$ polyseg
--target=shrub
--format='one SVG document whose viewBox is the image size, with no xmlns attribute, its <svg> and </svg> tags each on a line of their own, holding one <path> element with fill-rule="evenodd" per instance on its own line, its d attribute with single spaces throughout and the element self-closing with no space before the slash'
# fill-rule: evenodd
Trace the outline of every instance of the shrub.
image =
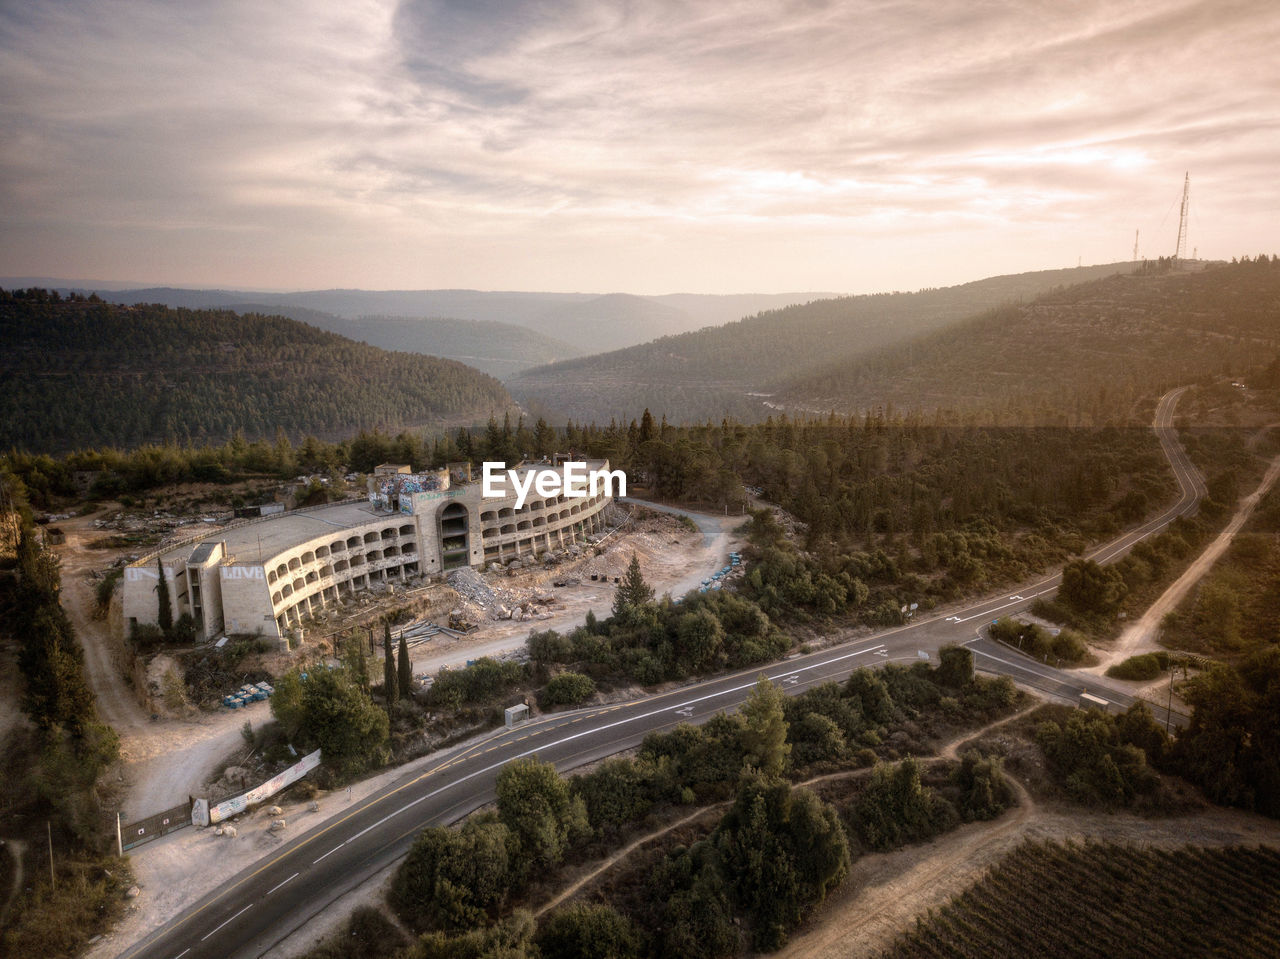
<svg viewBox="0 0 1280 959">
<path fill-rule="evenodd" d="M 999 759 L 995 757 L 983 757 L 972 751 L 964 754 L 959 765 L 952 774 L 951 783 L 959 789 L 958 810 L 965 821 L 994 819 L 1015 802 L 1015 795 L 1012 787 L 1005 776 Z"/>
<path fill-rule="evenodd" d="M 509 661 L 500 661 L 487 657 L 483 657 L 462 669 L 441 669 L 437 674 L 428 694 L 428 702 L 432 705 L 448 708 L 456 708 L 465 703 L 481 703 L 488 702 L 508 692 L 511 688 L 527 679 L 529 674 L 523 665 Z"/>
<path fill-rule="evenodd" d="M 1115 718 L 1095 710 L 1074 712 L 1060 725 L 1052 720 L 1042 723 L 1036 733 L 1036 739 L 1045 757 L 1050 772 L 1072 798 L 1085 805 L 1118 806 L 1131 804 L 1138 794 L 1151 792 L 1159 780 L 1148 766 L 1144 750 L 1121 739 Z"/>
<path fill-rule="evenodd" d="M 850 813 L 851 822 L 859 838 L 866 847 L 881 851 L 893 849 L 908 843 L 923 841 L 949 829 L 957 818 L 956 811 L 941 797 L 921 782 L 919 765 L 914 761 L 909 760 L 890 766 L 881 766 L 873 772 L 870 783 L 855 803 Z"/>
<path fill-rule="evenodd" d="M 1071 663 L 1078 663 L 1088 655 L 1088 647 L 1084 636 L 1075 630 L 1064 627 L 1052 641 L 1051 647 L 1053 655 L 1064 662 Z"/>
<path fill-rule="evenodd" d="M 1138 681 L 1158 678 L 1167 663 L 1167 656 L 1163 657 L 1159 654 L 1152 652 L 1133 656 L 1108 668 L 1106 672 L 1107 676 L 1113 678 Z"/>
<path fill-rule="evenodd" d="M 641 937 L 632 922 L 608 905 L 575 903 L 552 914 L 537 935 L 536 941 L 543 959 L 631 959 L 640 955 Z"/>
<path fill-rule="evenodd" d="M 301 959 L 390 959 L 408 944 L 405 937 L 398 927 L 376 908 L 363 905 L 354 911 L 341 931 L 335 938 L 305 954 Z"/>
<path fill-rule="evenodd" d="M 565 672 L 552 677 L 540 695 L 543 707 L 562 705 L 577 705 L 592 697 L 596 691 L 595 683 L 587 676 L 573 672 Z"/>
<path fill-rule="evenodd" d="M 419 833 L 407 857 L 397 871 L 392 886 L 390 900 L 398 915 L 414 930 L 466 930 L 483 923 L 491 910 L 502 904 L 512 884 L 507 850 L 511 840 L 507 827 L 491 816 L 469 819 L 460 830 L 429 828 Z"/>
</svg>

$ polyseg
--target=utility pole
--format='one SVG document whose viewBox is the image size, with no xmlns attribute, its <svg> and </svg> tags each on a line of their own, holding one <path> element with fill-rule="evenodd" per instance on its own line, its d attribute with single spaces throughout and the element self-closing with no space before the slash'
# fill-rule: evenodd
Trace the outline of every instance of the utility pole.
<svg viewBox="0 0 1280 959">
<path fill-rule="evenodd" d="M 56 877 L 54 869 L 54 861 L 50 821 L 48 819 L 46 822 L 48 838 L 50 862 L 51 884 L 52 888 L 56 890 Z"/>
<path fill-rule="evenodd" d="M 1189 170 L 1184 175 L 1184 187 L 1181 204 L 1179 229 L 1174 257 L 1175 260 L 1181 260 L 1184 254 L 1187 236 L 1187 223 L 1189 203 Z"/>
<path fill-rule="evenodd" d="M 1139 252 L 1139 230 L 1135 229 L 1135 236 L 1132 259 L 1136 262 L 1138 260 Z"/>
</svg>

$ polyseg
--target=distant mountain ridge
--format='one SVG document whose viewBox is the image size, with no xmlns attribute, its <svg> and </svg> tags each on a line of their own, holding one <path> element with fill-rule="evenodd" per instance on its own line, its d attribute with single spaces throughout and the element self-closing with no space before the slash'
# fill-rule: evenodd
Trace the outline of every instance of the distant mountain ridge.
<svg viewBox="0 0 1280 959">
<path fill-rule="evenodd" d="M 60 292 L 93 293 L 110 302 L 123 304 L 150 303 L 193 309 L 236 309 L 250 303 L 275 313 L 294 315 L 290 310 L 306 310 L 354 321 L 370 316 L 500 322 L 524 328 L 572 347 L 572 356 L 603 352 L 674 334 L 729 322 L 759 311 L 831 295 L 820 293 L 750 294 L 727 295 L 673 294 L 646 297 L 620 293 L 601 294 L 458 290 L 376 291 L 338 289 L 279 293 L 227 290 L 204 290 L 166 287 L 119 289 L 113 284 L 59 287 Z M 543 355 L 549 344 L 529 340 L 530 361 L 511 370 L 544 364 L 553 358 Z M 449 355 L 431 344 L 431 355 Z M 353 327 L 343 335 L 357 335 Z M 414 346 L 396 346 L 402 349 L 419 349 Z"/>
<path fill-rule="evenodd" d="M 952 287 L 915 292 L 838 297 L 764 311 L 736 322 L 671 336 L 608 353 L 573 359 L 530 370 L 506 380 L 515 397 L 537 412 L 584 421 L 630 417 L 646 407 L 676 423 L 730 417 L 751 422 L 769 415 L 769 394 L 811 371 L 826 369 L 947 326 L 1001 304 L 1032 298 L 1054 288 L 1131 270 L 1134 264 L 1116 264 L 992 277 Z"/>
</svg>

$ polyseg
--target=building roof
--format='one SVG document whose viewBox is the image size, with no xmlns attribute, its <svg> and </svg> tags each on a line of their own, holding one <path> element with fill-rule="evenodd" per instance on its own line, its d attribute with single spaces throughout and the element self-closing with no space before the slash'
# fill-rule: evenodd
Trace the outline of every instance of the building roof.
<svg viewBox="0 0 1280 959">
<path fill-rule="evenodd" d="M 399 525 L 410 520 L 402 514 L 376 510 L 365 501 L 350 501 L 302 511 L 275 515 L 232 528 L 211 530 L 203 540 L 195 544 L 188 543 L 165 550 L 161 555 L 166 564 L 190 561 L 196 562 L 196 554 L 211 548 L 217 542 L 226 542 L 226 561 L 245 564 L 268 561 L 273 557 L 293 547 L 331 532 L 335 539 L 346 534 L 350 528 L 382 520 Z"/>
<path fill-rule="evenodd" d="M 215 548 L 217 547 L 219 540 L 213 539 L 204 541 L 196 545 L 195 549 L 191 553 L 188 562 L 193 564 L 202 565 L 208 561 Z"/>
</svg>

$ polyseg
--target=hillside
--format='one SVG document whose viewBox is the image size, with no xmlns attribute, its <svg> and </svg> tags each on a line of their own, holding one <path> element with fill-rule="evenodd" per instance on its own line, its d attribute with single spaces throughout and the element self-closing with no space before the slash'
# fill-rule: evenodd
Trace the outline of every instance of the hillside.
<svg viewBox="0 0 1280 959">
<path fill-rule="evenodd" d="M 511 399 L 498 381 L 452 360 L 385 351 L 281 317 L 173 309 L 157 305 L 125 307 L 81 299 L 65 300 L 43 291 L 0 292 L 0 446 L 50 453 L 97 445 L 128 447 L 153 441 L 222 442 L 240 430 L 249 439 L 274 436 L 278 428 L 295 437 L 310 433 L 330 438 L 373 427 L 441 426 L 482 420 L 508 407 Z"/>
<path fill-rule="evenodd" d="M 764 312 L 726 325 L 668 337 L 631 348 L 537 368 L 507 380 L 514 395 L 533 407 L 576 419 L 606 421 L 612 417 L 628 418 L 645 407 L 676 422 L 728 417 L 759 419 L 769 412 L 760 393 L 771 393 L 774 385 L 836 361 L 849 362 L 868 353 L 943 327 L 1000 304 L 1028 299 L 1060 285 L 1081 282 L 1129 269 L 1127 263 L 996 277 L 949 288 L 824 299 Z"/>
<path fill-rule="evenodd" d="M 413 318 L 430 317 L 512 324 L 572 345 L 573 351 L 545 356 L 546 343 L 528 341 L 532 351 L 527 361 L 512 368 L 535 366 L 563 356 L 604 352 L 666 336 L 735 320 L 759 311 L 828 295 L 816 293 L 713 295 L 675 294 L 651 297 L 616 294 L 548 293 L 460 290 L 420 290 L 398 291 L 326 290 L 284 293 L 166 288 L 109 289 L 107 284 L 59 289 L 86 295 L 94 293 L 111 303 L 155 303 L 193 309 L 244 309 L 249 303 L 262 310 L 314 322 L 296 314 L 301 311 L 353 320 L 369 316 Z M 433 355 L 451 355 L 432 349 Z"/>
<path fill-rule="evenodd" d="M 367 316 L 349 318 L 290 305 L 275 308 L 257 304 L 238 304 L 231 307 L 236 312 L 275 312 L 351 339 L 384 349 L 411 352 L 457 360 L 494 377 L 502 378 L 532 366 L 581 355 L 581 350 L 528 328 L 512 324 L 486 320 L 465 320 L 392 316 Z"/>
<path fill-rule="evenodd" d="M 770 401 L 782 409 L 856 412 L 889 404 L 901 410 L 1006 411 L 1002 422 L 1092 423 L 1123 416 L 1136 398 L 1210 374 L 1239 374 L 1273 360 L 1280 346 L 1280 261 L 1213 265 L 1197 271 L 1118 275 L 1050 293 L 1028 303 L 995 309 L 938 333 L 876 352 L 854 363 L 833 363 L 784 383 Z"/>
</svg>

